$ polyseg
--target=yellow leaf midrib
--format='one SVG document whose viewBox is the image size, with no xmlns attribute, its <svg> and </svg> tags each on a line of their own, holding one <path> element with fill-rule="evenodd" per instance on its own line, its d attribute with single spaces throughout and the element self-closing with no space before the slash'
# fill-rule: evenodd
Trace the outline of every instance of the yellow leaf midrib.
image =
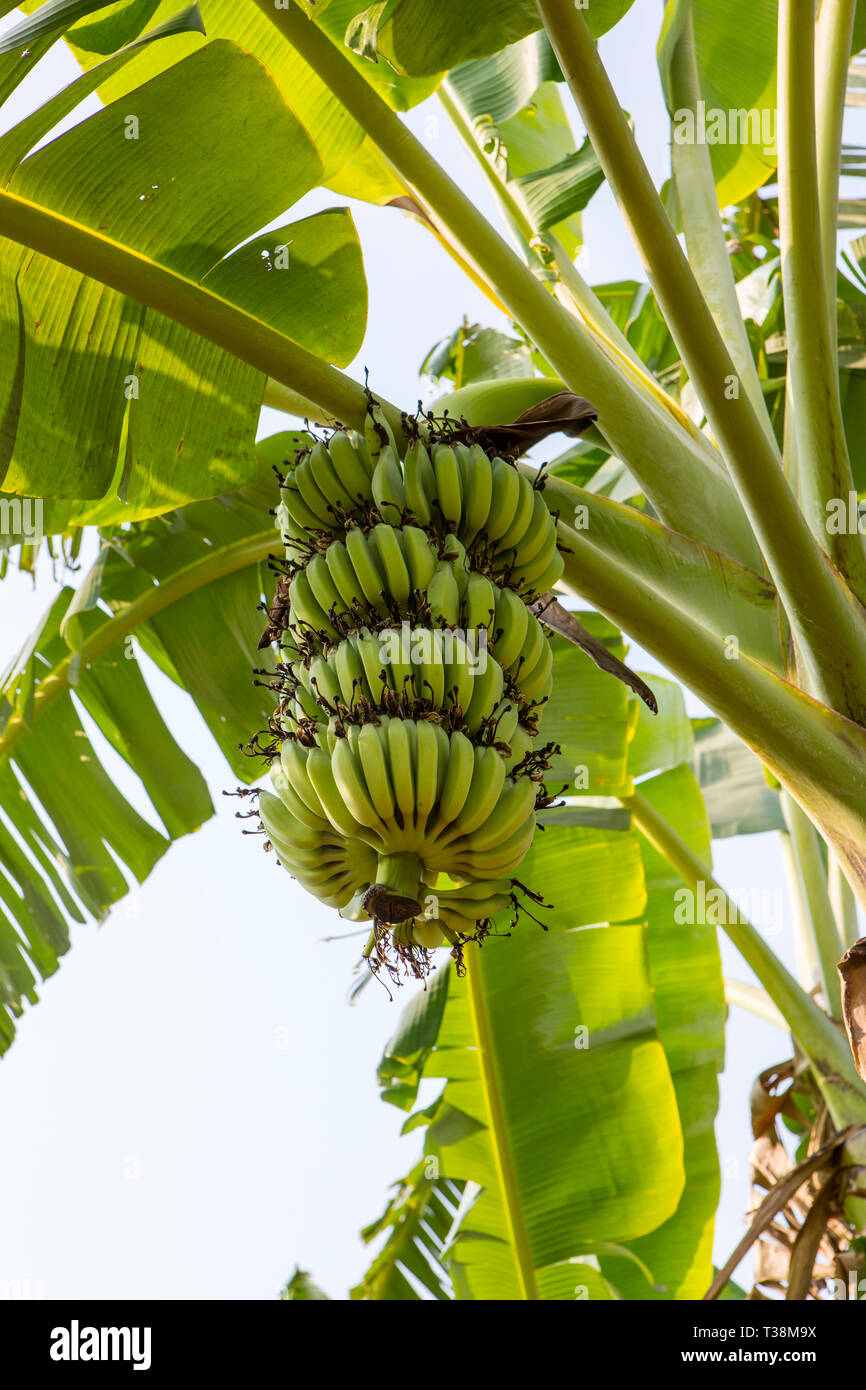
<svg viewBox="0 0 866 1390">
<path fill-rule="evenodd" d="M 488 1128 L 495 1166 L 499 1180 L 504 1212 L 522 1299 L 539 1300 L 535 1271 L 522 1212 L 516 1175 L 508 1142 L 505 1113 L 482 977 L 482 966 L 478 949 L 470 946 L 466 956 L 466 974 L 472 1024 L 477 1044 L 479 1071 L 488 1122 Z"/>
</svg>

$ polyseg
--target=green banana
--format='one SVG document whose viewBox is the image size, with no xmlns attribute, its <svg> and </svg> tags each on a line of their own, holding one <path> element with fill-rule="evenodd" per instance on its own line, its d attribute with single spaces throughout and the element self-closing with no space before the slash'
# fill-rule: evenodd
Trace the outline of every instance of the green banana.
<svg viewBox="0 0 866 1390">
<path fill-rule="evenodd" d="M 375 461 L 372 456 L 364 434 L 356 431 L 348 431 L 348 437 L 365 472 L 370 480 L 375 469 Z M 332 437 L 328 445 L 334 442 Z"/>
<path fill-rule="evenodd" d="M 448 734 L 440 723 L 432 724 L 437 744 L 437 771 L 436 799 L 437 806 L 442 798 L 450 756 L 451 746 Z"/>
<path fill-rule="evenodd" d="M 473 745 L 467 737 L 457 730 L 450 735 L 448 760 L 444 782 L 439 794 L 437 816 L 430 833 L 435 838 L 444 827 L 453 823 L 463 810 L 470 792 L 475 766 Z"/>
<path fill-rule="evenodd" d="M 339 644 L 329 659 L 334 667 L 343 701 L 350 709 L 358 695 L 365 693 L 366 682 L 364 668 L 357 649 L 349 639 Z"/>
<path fill-rule="evenodd" d="M 505 758 L 509 773 L 522 762 L 527 753 L 531 751 L 534 741 L 531 735 L 519 725 L 508 740 L 511 751 L 510 757 Z"/>
<path fill-rule="evenodd" d="M 553 652 L 549 642 L 545 639 L 542 644 L 542 648 L 538 658 L 531 671 L 525 674 L 521 671 L 518 681 L 519 688 L 526 701 L 534 701 L 549 693 L 552 684 Z"/>
<path fill-rule="evenodd" d="M 415 794 L 412 757 L 407 727 L 408 721 L 394 718 L 390 720 L 385 731 L 388 743 L 388 755 L 391 780 L 394 790 L 395 800 L 404 825 L 412 826 L 414 822 Z"/>
<path fill-rule="evenodd" d="M 491 716 L 492 725 L 495 730 L 495 743 L 505 743 L 511 745 L 511 741 L 518 728 L 520 711 L 516 702 L 508 700 L 501 700 L 494 709 Z"/>
<path fill-rule="evenodd" d="M 324 557 L 332 582 L 340 597 L 341 603 L 341 611 L 351 612 L 355 603 L 364 604 L 365 596 L 360 586 L 357 574 L 351 560 L 345 542 L 335 541 L 328 547 Z"/>
<path fill-rule="evenodd" d="M 274 763 L 270 771 L 270 779 L 273 790 L 296 820 L 300 821 L 310 829 L 321 831 L 326 831 L 331 828 L 323 805 L 320 812 L 313 811 L 303 802 L 279 763 Z"/>
<path fill-rule="evenodd" d="M 375 705 L 380 702 L 383 686 L 382 676 L 384 671 L 387 680 L 386 664 L 383 660 L 381 637 L 371 635 L 368 629 L 363 629 L 350 639 L 354 646 L 362 664 L 367 687 Z"/>
<path fill-rule="evenodd" d="M 516 684 L 520 687 L 524 673 L 530 676 L 540 656 L 546 640 L 541 624 L 530 614 L 523 645 L 517 662 L 511 664 Z"/>
<path fill-rule="evenodd" d="M 395 451 L 389 444 L 382 448 L 378 458 L 371 482 L 373 496 L 383 521 L 392 526 L 400 526 L 407 505 L 402 473 Z"/>
<path fill-rule="evenodd" d="M 454 854 L 454 865 L 460 871 L 479 878 L 494 878 L 513 871 L 520 863 L 533 839 L 535 831 L 535 818 L 531 815 L 507 841 L 491 849 L 475 853 L 469 849 L 461 852 L 458 847 L 452 847 Z"/>
<path fill-rule="evenodd" d="M 325 555 L 317 552 L 307 563 L 305 572 L 314 596 L 321 609 L 328 615 L 333 611 L 342 612 L 344 606 L 340 593 L 335 585 L 326 561 Z"/>
<path fill-rule="evenodd" d="M 497 540 L 497 551 L 505 552 L 519 545 L 525 538 L 534 514 L 536 491 L 529 480 L 521 474 L 517 472 L 518 486 L 518 493 L 510 527 Z M 546 518 L 550 521 L 549 512 L 544 508 Z"/>
<path fill-rule="evenodd" d="M 509 582 L 516 587 L 535 588 L 537 579 L 546 572 L 557 555 L 557 536 L 554 529 L 548 536 L 538 553 L 529 560 L 522 564 L 514 566 L 509 577 Z"/>
<path fill-rule="evenodd" d="M 441 708 L 444 703 L 445 695 L 446 671 L 443 650 L 443 632 L 437 628 L 428 631 L 425 646 L 428 658 L 422 661 L 416 680 L 416 687 L 419 697 L 427 699 L 435 706 Z"/>
<path fill-rule="evenodd" d="M 320 802 L 309 780 L 307 769 L 307 751 L 293 739 L 286 739 L 281 746 L 280 755 L 280 763 L 283 771 L 291 784 L 293 791 L 314 815 L 324 818 Z"/>
<path fill-rule="evenodd" d="M 456 534 L 451 533 L 445 536 L 442 545 L 441 561 L 451 564 L 461 599 L 465 593 L 468 583 L 470 570 L 465 547 Z"/>
<path fill-rule="evenodd" d="M 443 633 L 443 650 L 448 656 L 445 684 L 446 703 L 448 699 L 465 717 L 472 701 L 476 678 L 473 673 L 469 648 L 463 636 L 457 631 Z"/>
<path fill-rule="evenodd" d="M 502 669 L 496 661 L 485 653 L 486 658 L 484 669 L 474 675 L 471 696 L 465 715 L 465 721 L 470 730 L 474 732 L 480 728 L 482 723 L 493 711 L 499 703 L 503 695 L 504 681 Z"/>
<path fill-rule="evenodd" d="M 440 889 L 437 894 L 440 905 L 449 906 L 483 900 L 489 897 L 491 893 L 498 895 L 509 896 L 512 887 L 510 878 L 503 877 L 498 880 L 490 881 L 477 881 L 469 880 L 451 889 Z"/>
<path fill-rule="evenodd" d="M 563 555 L 557 550 L 550 562 L 549 567 L 532 580 L 532 590 L 537 594 L 542 594 L 553 588 L 562 577 L 565 565 Z"/>
<path fill-rule="evenodd" d="M 331 663 L 321 655 L 317 655 L 312 661 L 309 668 L 309 683 L 311 689 L 319 700 L 324 700 L 328 705 L 332 706 L 342 698 L 340 683 Z"/>
<path fill-rule="evenodd" d="M 368 542 L 374 549 L 385 577 L 389 596 L 399 604 L 405 604 L 409 597 L 412 587 L 409 572 L 398 539 L 398 533 L 393 526 L 382 523 L 373 527 L 369 534 Z"/>
<path fill-rule="evenodd" d="M 542 490 L 532 488 L 533 512 L 523 537 L 512 543 L 515 550 L 515 561 L 518 566 L 523 567 L 540 554 L 545 547 L 550 544 L 552 538 L 555 545 L 556 533 L 555 523 L 545 503 Z"/>
<path fill-rule="evenodd" d="M 509 583 L 519 591 L 523 596 L 541 593 L 560 579 L 564 568 L 563 558 L 557 547 L 555 535 L 539 555 L 524 566 L 515 567 L 509 576 Z"/>
<path fill-rule="evenodd" d="M 293 632 L 303 632 L 323 633 L 328 637 L 337 635 L 327 615 L 315 598 L 306 571 L 301 570 L 292 579 L 289 589 L 290 625 Z"/>
<path fill-rule="evenodd" d="M 458 900 L 439 909 L 439 920 L 447 927 L 467 937 L 471 935 L 479 919 L 493 918 L 508 908 L 512 902 L 510 892 L 505 894 L 490 894 L 477 902 Z"/>
<path fill-rule="evenodd" d="M 331 829 L 321 817 L 317 817 L 320 823 L 320 828 L 311 827 L 308 823 L 295 816 L 282 798 L 274 793 L 263 789 L 259 798 L 259 810 L 269 834 L 271 830 L 282 839 L 303 848 L 318 848 L 321 844 L 324 831 Z"/>
<path fill-rule="evenodd" d="M 504 760 L 494 748 L 480 746 L 474 749 L 474 765 L 470 789 L 463 809 L 439 838 L 441 844 L 446 847 L 458 839 L 469 835 L 487 820 L 496 805 L 503 787 L 506 774 Z"/>
<path fill-rule="evenodd" d="M 336 781 L 332 760 L 336 755 L 336 750 L 345 744 L 345 740 L 337 739 L 335 746 L 335 754 L 331 755 L 321 748 L 310 749 L 307 761 L 308 776 L 321 802 L 324 814 L 332 826 L 347 837 L 357 837 L 369 841 L 367 829 L 351 812 Z M 375 836 L 374 844 L 380 837 Z"/>
<path fill-rule="evenodd" d="M 318 529 L 332 530 L 336 520 L 332 505 L 318 487 L 311 469 L 309 457 L 303 457 L 294 469 L 291 478 L 306 506 L 318 520 Z"/>
<path fill-rule="evenodd" d="M 537 621 L 529 612 L 526 606 L 517 594 L 509 588 L 498 589 L 496 597 L 496 605 L 493 623 L 493 648 L 496 658 L 504 669 L 509 670 L 521 655 L 529 624 Z"/>
<path fill-rule="evenodd" d="M 381 818 L 371 799 L 354 753 L 347 738 L 338 741 L 331 759 L 335 782 L 349 811 L 360 824 L 380 832 L 385 829 Z"/>
<path fill-rule="evenodd" d="M 404 640 L 406 630 L 384 630 L 378 635 L 382 648 L 384 668 L 389 676 L 389 682 L 398 695 L 411 699 L 414 694 L 414 670 L 411 659 L 411 645 Z"/>
<path fill-rule="evenodd" d="M 310 719 L 317 721 L 321 718 L 321 708 L 309 690 L 303 685 L 299 685 L 295 691 L 291 703 L 291 712 L 295 719 L 299 721 Z M 308 680 L 308 672 L 304 669 L 304 678 Z"/>
<path fill-rule="evenodd" d="M 427 588 L 427 598 L 433 623 L 437 625 L 458 626 L 460 617 L 460 593 L 452 564 L 445 562 L 438 562 Z"/>
<path fill-rule="evenodd" d="M 332 466 L 345 492 L 352 500 L 353 507 L 359 503 L 372 501 L 371 475 L 347 433 L 339 430 L 334 432 L 328 443 L 328 450 Z"/>
<path fill-rule="evenodd" d="M 463 506 L 460 535 L 465 545 L 470 543 L 484 528 L 491 508 L 493 492 L 493 475 L 490 460 L 481 447 L 475 443 L 470 449 L 460 445 L 457 451 L 461 473 Z"/>
<path fill-rule="evenodd" d="M 312 447 L 308 457 L 309 471 L 319 491 L 327 501 L 330 509 L 333 523 L 337 523 L 337 510 L 348 512 L 356 505 L 356 501 L 342 483 L 337 473 L 327 446 L 317 441 Z"/>
<path fill-rule="evenodd" d="M 469 629 L 483 629 L 488 632 L 493 624 L 497 606 L 497 592 L 495 587 L 486 576 L 475 571 L 469 574 L 465 593 L 463 599 L 463 607 L 465 619 L 465 627 Z"/>
<path fill-rule="evenodd" d="M 456 530 L 461 521 L 463 500 L 461 474 L 454 449 L 441 443 L 433 448 L 432 460 L 436 483 L 436 492 L 439 511 L 449 530 Z"/>
<path fill-rule="evenodd" d="M 314 532 L 324 529 L 330 529 L 330 524 L 324 527 L 319 511 L 311 509 L 300 492 L 293 473 L 286 478 L 286 484 L 280 491 L 281 506 L 285 508 L 292 523 L 293 538 L 298 539 L 297 532 Z"/>
<path fill-rule="evenodd" d="M 521 495 L 521 476 L 515 467 L 502 458 L 495 458 L 492 463 L 492 500 L 491 507 L 485 527 L 485 536 L 489 542 L 498 542 L 512 526 Z"/>
<path fill-rule="evenodd" d="M 411 939 L 415 945 L 430 950 L 445 944 L 446 938 L 439 923 L 434 919 L 415 918 L 411 925 Z"/>
<path fill-rule="evenodd" d="M 373 552 L 363 532 L 358 528 L 352 528 L 346 533 L 345 546 L 355 572 L 361 592 L 368 605 L 374 607 L 381 605 L 385 582 Z"/>
<path fill-rule="evenodd" d="M 405 498 L 408 510 L 422 526 L 429 524 L 433 517 L 432 501 L 435 497 L 436 483 L 434 471 L 426 447 L 419 439 L 411 443 L 407 450 L 403 469 Z"/>
<path fill-rule="evenodd" d="M 528 817 L 534 817 L 536 787 L 527 777 L 515 781 L 505 780 L 504 784 L 494 807 L 483 823 L 472 831 L 471 850 L 474 854 L 506 844 L 515 833 L 525 826 Z"/>
<path fill-rule="evenodd" d="M 436 552 L 426 535 L 420 528 L 413 526 L 405 526 L 399 532 L 395 532 L 399 540 L 409 576 L 412 590 L 422 594 L 426 591 L 437 564 Z"/>
<path fill-rule="evenodd" d="M 368 723 L 360 729 L 358 741 L 358 753 L 366 785 L 371 801 L 384 821 L 390 822 L 394 820 L 396 806 L 393 787 L 385 751 L 377 727 Z"/>
<path fill-rule="evenodd" d="M 439 744 L 432 724 L 422 720 L 414 724 L 416 742 L 415 763 L 415 826 L 423 830 L 435 806 L 437 796 Z"/>
</svg>

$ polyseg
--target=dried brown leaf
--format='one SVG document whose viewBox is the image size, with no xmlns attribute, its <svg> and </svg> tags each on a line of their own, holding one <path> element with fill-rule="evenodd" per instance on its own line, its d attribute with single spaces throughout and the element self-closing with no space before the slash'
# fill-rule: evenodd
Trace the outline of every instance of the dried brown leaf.
<svg viewBox="0 0 866 1390">
<path fill-rule="evenodd" d="M 846 1029 L 857 1069 L 861 1077 L 866 1078 L 866 936 L 852 945 L 844 954 L 837 966 L 841 981 L 843 1014 Z"/>
<path fill-rule="evenodd" d="M 575 619 L 573 615 L 558 603 L 551 592 L 547 592 L 530 605 L 530 610 L 547 626 L 584 651 L 598 668 L 613 675 L 636 693 L 655 715 L 658 711 L 657 700 L 651 689 L 641 677 L 616 657 Z"/>
</svg>

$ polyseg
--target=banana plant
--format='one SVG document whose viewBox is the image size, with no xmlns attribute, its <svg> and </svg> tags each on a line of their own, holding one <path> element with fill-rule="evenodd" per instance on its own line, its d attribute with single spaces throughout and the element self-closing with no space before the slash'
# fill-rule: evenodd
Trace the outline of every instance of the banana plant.
<svg viewBox="0 0 866 1390">
<path fill-rule="evenodd" d="M 209 793 L 172 738 L 123 646 L 129 637 L 194 698 L 242 783 L 256 776 L 236 747 L 269 720 L 269 696 L 247 682 L 274 535 L 267 472 L 303 440 L 282 435 L 255 450 L 260 406 L 323 425 L 365 429 L 372 390 L 344 372 L 364 341 L 367 295 L 360 244 L 345 207 L 294 219 L 286 211 L 315 187 L 415 216 L 514 328 L 506 350 L 493 331 L 461 329 L 425 366 L 455 384 L 440 406 L 478 432 L 504 426 L 563 391 L 590 402 L 595 423 L 547 469 L 543 492 L 565 561 L 558 586 L 595 610 L 580 620 L 611 650 L 626 633 L 705 703 L 719 722 L 693 731 L 666 685 L 656 728 L 633 696 L 613 696 L 584 654 L 555 639 L 554 694 L 543 716 L 574 801 L 536 841 L 529 860 L 557 906 L 550 936 L 490 942 L 440 973 L 382 1062 L 386 1098 L 411 1107 L 421 1074 L 447 1083 L 431 1112 L 413 1114 L 436 1172 L 414 1171 L 378 1227 L 422 1254 L 436 1297 L 693 1297 L 711 1282 L 708 1245 L 719 1177 L 711 1144 L 723 992 L 713 930 L 673 930 L 671 900 L 683 885 L 730 903 L 709 867 L 709 824 L 782 832 L 801 931 L 804 980 L 792 979 L 756 928 L 725 909 L 720 922 L 760 981 L 762 1005 L 791 1032 L 850 1164 L 863 1163 L 866 1098 L 857 1029 L 857 905 L 866 906 L 866 553 L 861 522 L 866 241 L 854 241 L 838 268 L 838 230 L 863 216 L 857 203 L 839 201 L 839 176 L 860 166 L 841 129 L 866 26 L 854 0 L 744 0 L 668 0 L 657 57 L 671 122 L 671 179 L 657 190 L 596 43 L 629 10 L 629 0 L 511 0 L 495 6 L 327 3 L 207 0 L 190 9 L 45 0 L 0 41 L 0 95 L 5 99 L 61 37 L 83 73 L 0 138 L 0 261 L 3 417 L 0 504 L 13 520 L 37 500 L 48 547 L 69 557 L 96 535 L 100 553 L 75 591 L 65 588 L 4 676 L 0 760 L 3 841 L 0 1044 L 10 1043 L 14 1018 L 68 945 L 68 920 L 105 913 L 127 888 L 107 843 L 136 878 L 211 812 Z M 589 286 L 577 267 L 583 208 L 606 180 L 634 239 L 648 283 Z M 453 124 L 491 189 L 503 225 L 496 228 L 400 117 L 429 98 Z M 118 795 L 82 735 L 76 701 L 143 779 L 166 834 L 151 829 Z M 596 1191 L 569 1172 L 575 1135 L 592 1132 L 616 1180 Z M 404 1297 L 410 1265 L 400 1255 L 374 1266 L 357 1297 Z M 402 455 L 413 434 L 403 407 L 375 394 L 379 422 Z M 24 525 L 3 528 L 32 568 L 37 547 Z M 103 108 L 53 134 L 95 92 Z M 80 797 L 100 809 L 86 827 L 68 809 Z M 569 1117 L 559 1136 L 543 1128 L 543 1106 Z M 863 1229 L 863 1202 L 845 1198 L 849 1228 Z M 754 37 L 746 60 L 733 44 L 745 29 Z M 571 133 L 568 92 L 586 133 Z M 845 949 L 842 993 L 834 964 Z"/>
</svg>

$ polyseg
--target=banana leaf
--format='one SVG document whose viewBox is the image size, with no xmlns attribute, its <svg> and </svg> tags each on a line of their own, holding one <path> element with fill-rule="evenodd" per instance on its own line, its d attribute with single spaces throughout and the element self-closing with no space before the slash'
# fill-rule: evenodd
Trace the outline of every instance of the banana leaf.
<svg viewBox="0 0 866 1390">
<path fill-rule="evenodd" d="M 422 0 L 392 0 L 388 4 L 377 3 L 358 12 L 346 33 L 347 43 L 370 56 L 386 58 L 399 73 L 421 76 L 440 73 L 460 63 L 494 53 L 539 29 L 541 24 L 535 4 L 529 0 L 479 0 L 469 10 L 457 0 L 440 0 L 434 7 Z M 587 10 L 587 21 L 594 35 L 599 36 L 613 27 L 631 6 L 632 0 L 594 0 Z"/>
<path fill-rule="evenodd" d="M 436 1159 L 421 1161 L 399 1184 L 380 1218 L 362 1231 L 362 1237 L 367 1244 L 386 1234 L 386 1240 L 363 1279 L 351 1292 L 352 1299 L 363 1301 L 416 1301 L 426 1294 L 440 1302 L 454 1299 L 453 1286 L 445 1264 L 449 1239 L 460 1220 L 466 1185 L 435 1177 Z"/>
<path fill-rule="evenodd" d="M 257 477 L 248 488 L 135 526 L 109 541 L 77 591 L 65 587 L 5 673 L 0 693 L 0 1037 L 0 1053 L 9 1046 L 25 1001 L 36 1003 L 36 977 L 53 974 L 69 944 L 70 923 L 103 918 L 136 881 L 143 881 L 174 840 L 197 829 L 214 812 L 210 795 L 199 770 L 173 738 L 148 687 L 139 658 L 141 651 L 193 698 L 238 783 L 254 782 L 262 765 L 240 751 L 256 730 L 264 728 L 272 707 L 272 695 L 252 682 L 252 659 L 265 620 L 257 610 L 272 581 L 265 568 L 268 553 L 279 548 L 269 510 L 273 500 L 272 463 L 283 458 L 302 437 L 286 433 L 262 444 Z M 81 720 L 84 713 L 140 780 L 148 800 L 151 820 L 140 814 L 115 786 Z"/>
<path fill-rule="evenodd" d="M 472 956 L 465 979 L 450 965 L 447 998 L 435 1041 L 420 1065 L 423 1076 L 447 1081 L 426 1134 L 425 1153 L 437 1160 L 441 1177 L 482 1188 L 460 1222 L 447 1262 L 458 1299 L 608 1298 L 613 1295 L 593 1263 L 597 1246 L 622 1242 L 659 1225 L 675 1211 L 683 1185 L 678 1117 L 670 1075 L 657 1034 L 641 927 L 581 929 L 568 853 L 570 831 L 559 828 L 541 836 L 521 870 L 524 880 L 542 887 L 556 906 L 547 932 L 525 921 L 510 936 L 494 935 Z M 429 993 L 413 1006 L 416 1028 L 426 1003 L 436 1012 L 440 1002 Z M 385 1069 L 406 1049 L 400 1036 L 389 1046 Z"/>
<path fill-rule="evenodd" d="M 211 43 L 127 97 L 83 122 L 25 160 L 12 176 L 9 191 L 102 234 L 212 292 L 310 350 L 343 364 L 356 354 L 366 326 L 366 287 L 357 235 L 346 210 L 323 213 L 249 239 L 322 178 L 319 154 L 260 63 L 230 43 Z M 5 492 L 46 498 L 94 499 L 95 505 L 47 506 L 46 531 L 83 523 L 128 521 L 224 492 L 250 479 L 255 472 L 254 440 L 265 377 L 200 336 L 57 262 L 2 243 L 0 334 L 6 346 L 0 389 L 5 403 L 0 462 Z M 232 90 L 231 107 L 221 94 Z"/>
<path fill-rule="evenodd" d="M 711 928 L 674 926 L 670 868 L 637 837 L 628 820 L 613 820 L 603 806 L 587 808 L 600 822 L 574 825 L 582 802 L 550 810 L 520 873 L 521 882 L 540 890 L 552 907 L 537 913 L 548 932 L 530 920 L 497 922 L 497 933 L 470 955 L 466 977 L 450 964 L 409 1004 L 379 1066 L 383 1099 L 411 1111 L 421 1079 L 443 1078 L 447 1085 L 433 1105 L 410 1114 L 403 1130 L 426 1129 L 425 1160 L 438 1162 L 437 1179 L 465 1185 L 449 1243 L 435 1255 L 437 1271 L 449 1274 L 457 1299 L 595 1299 L 699 1296 L 712 1277 L 711 1242 L 720 1179 L 713 1132 L 723 1051 L 725 1009 L 717 941 Z M 541 727 L 558 731 L 564 765 L 598 763 L 596 743 L 616 754 L 621 794 L 627 794 L 633 778 L 703 856 L 709 855 L 709 828 L 699 789 L 689 768 L 675 760 L 692 744 L 692 730 L 675 688 L 659 682 L 662 714 L 654 719 L 608 676 L 596 671 L 583 653 L 555 638 L 555 687 Z M 394 1248 L 387 1275 L 404 1298 L 414 1294 Z M 574 700 L 613 713 L 613 722 L 572 719 Z M 621 646 L 617 631 L 596 618 L 597 634 Z M 673 1155 L 683 1134 L 683 1175 L 674 1172 Z M 414 1186 L 400 1198 L 409 1206 L 424 1199 Z M 631 1084 L 645 1066 L 638 1096 Z"/>
</svg>

